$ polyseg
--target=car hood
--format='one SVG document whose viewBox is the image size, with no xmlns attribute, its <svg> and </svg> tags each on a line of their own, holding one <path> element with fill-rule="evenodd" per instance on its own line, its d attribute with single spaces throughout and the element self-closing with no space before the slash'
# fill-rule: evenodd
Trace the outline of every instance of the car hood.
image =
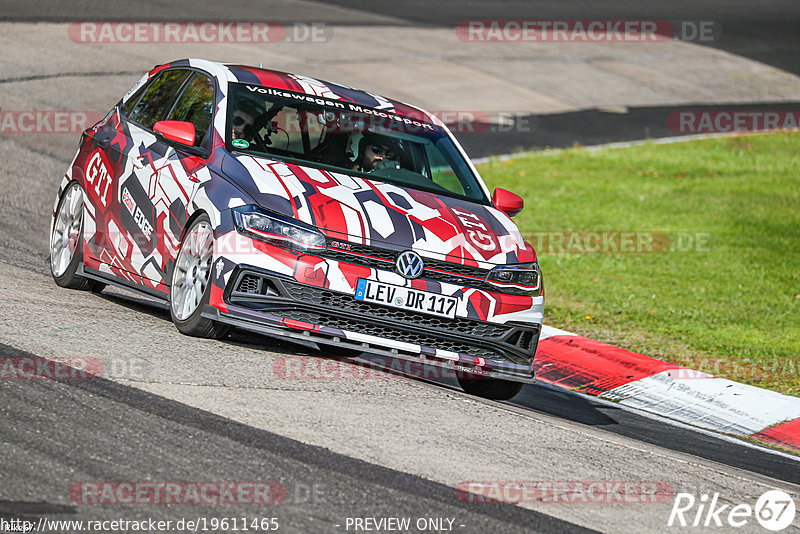
<svg viewBox="0 0 800 534">
<path fill-rule="evenodd" d="M 481 266 L 534 262 L 535 254 L 530 245 L 525 242 L 513 221 L 504 213 L 493 207 L 382 182 L 259 157 L 238 154 L 225 159 L 222 170 L 259 205 L 317 227 L 330 239 L 398 250 L 412 249 L 425 256 Z"/>
</svg>

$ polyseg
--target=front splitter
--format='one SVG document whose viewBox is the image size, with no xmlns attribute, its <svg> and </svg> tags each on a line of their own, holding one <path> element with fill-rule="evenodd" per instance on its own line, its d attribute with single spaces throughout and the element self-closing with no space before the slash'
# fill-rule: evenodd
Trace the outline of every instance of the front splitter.
<svg viewBox="0 0 800 534">
<path fill-rule="evenodd" d="M 335 346 L 357 352 L 367 352 L 374 354 L 449 370 L 456 373 L 461 372 L 480 377 L 485 377 L 527 383 L 535 383 L 536 379 L 533 371 L 525 367 L 509 363 L 483 359 L 485 365 L 475 365 L 449 356 L 445 357 L 436 355 L 434 349 L 430 349 L 434 354 L 424 354 L 425 347 L 417 347 L 420 352 L 414 352 L 416 346 L 407 343 L 409 349 L 388 348 L 380 344 L 380 338 L 346 330 L 330 329 L 323 326 L 319 328 L 307 328 L 278 316 L 230 305 L 226 314 L 212 306 L 206 305 L 203 312 L 203 317 L 256 333 L 294 340 L 306 345 L 310 342 L 319 344 Z M 474 361 L 475 357 L 468 357 Z"/>
</svg>

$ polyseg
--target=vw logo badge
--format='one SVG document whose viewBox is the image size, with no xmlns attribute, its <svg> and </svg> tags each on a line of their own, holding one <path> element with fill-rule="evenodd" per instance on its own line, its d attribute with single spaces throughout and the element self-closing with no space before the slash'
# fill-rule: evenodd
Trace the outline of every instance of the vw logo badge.
<svg viewBox="0 0 800 534">
<path fill-rule="evenodd" d="M 422 258 L 416 253 L 412 251 L 405 251 L 399 255 L 396 261 L 396 271 L 402 276 L 408 279 L 418 278 L 423 273 L 424 265 Z"/>
</svg>

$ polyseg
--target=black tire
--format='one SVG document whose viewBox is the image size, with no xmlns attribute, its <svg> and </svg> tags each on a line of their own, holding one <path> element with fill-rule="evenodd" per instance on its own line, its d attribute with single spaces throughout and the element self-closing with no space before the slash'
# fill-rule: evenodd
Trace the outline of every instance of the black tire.
<svg viewBox="0 0 800 534">
<path fill-rule="evenodd" d="M 207 262 L 204 262 L 207 274 L 200 301 L 191 313 L 184 317 L 183 310 L 176 310 L 177 303 L 174 297 L 177 297 L 176 290 L 180 291 L 180 286 L 188 290 L 185 284 L 176 284 L 176 280 L 180 273 L 179 266 L 182 254 L 192 254 L 184 248 L 191 245 L 188 240 L 198 233 L 200 228 L 206 227 L 211 228 L 210 219 L 206 214 L 202 214 L 194 220 L 182 239 L 171 277 L 170 312 L 171 318 L 177 329 L 183 334 L 195 337 L 218 339 L 225 337 L 230 332 L 230 326 L 207 318 L 202 317 L 203 308 L 208 304 L 211 284 L 207 281 L 210 279 L 213 255 L 209 256 Z"/>
<path fill-rule="evenodd" d="M 473 375 L 473 376 L 458 377 L 459 384 L 466 393 L 480 397 L 493 400 L 509 400 L 518 394 L 524 385 L 524 383 L 493 378 L 478 377 Z"/>
<path fill-rule="evenodd" d="M 82 262 L 83 206 L 84 195 L 78 182 L 71 182 L 64 191 L 59 201 L 50 239 L 50 268 L 54 281 L 61 287 L 80 290 L 89 290 L 98 294 L 105 288 L 106 284 L 78 275 L 77 271 Z M 63 272 L 56 274 L 54 245 L 58 228 L 59 219 L 65 215 L 61 211 L 66 208 L 65 203 L 68 197 L 76 194 L 80 194 L 80 218 L 77 233 L 71 232 L 66 245 L 61 245 L 68 247 L 72 254 L 71 258 Z"/>
</svg>

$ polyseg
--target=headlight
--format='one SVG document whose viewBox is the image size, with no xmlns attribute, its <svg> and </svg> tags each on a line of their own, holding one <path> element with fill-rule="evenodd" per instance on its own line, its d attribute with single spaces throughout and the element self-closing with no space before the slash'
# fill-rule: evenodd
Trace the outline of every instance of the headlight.
<svg viewBox="0 0 800 534">
<path fill-rule="evenodd" d="M 525 290 L 532 292 L 537 292 L 541 286 L 541 278 L 540 269 L 538 263 L 534 263 L 504 266 L 500 266 L 491 270 L 486 279 L 487 282 L 498 287 L 508 287 Z"/>
<path fill-rule="evenodd" d="M 316 250 L 325 248 L 326 242 L 325 237 L 318 231 L 312 227 L 298 221 L 253 205 L 248 205 L 232 209 L 234 222 L 238 232 L 244 235 L 272 244 L 301 251 Z"/>
</svg>

